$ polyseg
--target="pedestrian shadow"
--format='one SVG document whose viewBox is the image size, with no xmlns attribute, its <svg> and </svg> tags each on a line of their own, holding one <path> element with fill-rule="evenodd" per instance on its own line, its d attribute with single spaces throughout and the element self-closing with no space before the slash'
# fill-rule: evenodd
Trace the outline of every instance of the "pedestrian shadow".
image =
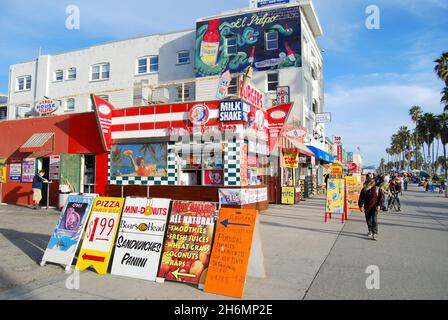
<svg viewBox="0 0 448 320">
<path fill-rule="evenodd" d="M 50 235 L 31 233 L 27 233 L 9 229 L 4 229 L 0 228 L 0 233 L 9 241 L 24 253 L 37 264 L 39 265 L 47 246 L 49 240 L 51 236 Z"/>
</svg>

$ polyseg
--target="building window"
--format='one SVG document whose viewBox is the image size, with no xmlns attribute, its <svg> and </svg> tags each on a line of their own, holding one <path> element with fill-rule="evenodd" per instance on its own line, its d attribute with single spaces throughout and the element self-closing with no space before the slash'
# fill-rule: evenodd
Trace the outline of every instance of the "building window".
<svg viewBox="0 0 448 320">
<path fill-rule="evenodd" d="M 16 119 L 21 119 L 27 117 L 27 113 L 28 115 L 30 111 L 30 105 L 26 104 L 24 105 L 18 105 L 16 108 Z"/>
<path fill-rule="evenodd" d="M 149 57 L 143 57 L 138 59 L 137 68 L 137 73 L 139 74 L 154 73 L 158 72 L 159 68 L 159 60 L 158 56 L 151 56 Z"/>
<path fill-rule="evenodd" d="M 56 70 L 54 74 L 54 81 L 63 81 L 63 70 Z"/>
<path fill-rule="evenodd" d="M 110 75 L 110 64 L 108 63 L 103 63 L 101 64 L 97 64 L 92 66 L 91 69 L 91 81 L 104 80 L 105 80 L 109 79 Z"/>
<path fill-rule="evenodd" d="M 69 68 L 67 72 L 67 80 L 75 80 L 76 78 L 76 68 L 72 67 L 73 68 Z"/>
<path fill-rule="evenodd" d="M 238 89 L 237 82 L 238 77 L 232 77 L 232 78 L 229 85 L 228 90 L 228 95 L 237 95 L 238 93 Z"/>
<path fill-rule="evenodd" d="M 67 99 L 65 107 L 65 111 L 70 112 L 75 110 L 75 99 L 73 98 L 69 98 L 71 99 Z"/>
<path fill-rule="evenodd" d="M 237 39 L 235 36 L 231 36 L 226 38 L 226 45 L 227 55 L 230 55 L 237 54 L 238 50 L 237 43 Z"/>
<path fill-rule="evenodd" d="M 5 108 L 0 108 L 0 120 L 5 120 L 7 117 L 7 109 Z"/>
<path fill-rule="evenodd" d="M 312 105 L 313 111 L 315 114 L 319 113 L 319 103 L 314 99 L 313 98 L 313 103 Z"/>
<path fill-rule="evenodd" d="M 266 32 L 266 40 L 265 38 L 266 46 L 266 50 L 277 50 L 278 48 L 278 32 L 276 31 L 270 31 Z"/>
<path fill-rule="evenodd" d="M 279 75 L 276 71 L 276 73 L 268 73 L 267 76 L 267 91 L 273 92 L 271 91 L 276 91 L 277 88 L 279 83 Z"/>
<path fill-rule="evenodd" d="M 17 78 L 16 89 L 16 91 L 21 91 L 30 90 L 31 88 L 31 76 L 23 76 Z"/>
<path fill-rule="evenodd" d="M 177 100 L 180 101 L 190 100 L 190 87 L 188 86 L 183 86 L 185 87 L 179 86 L 177 88 Z"/>
<path fill-rule="evenodd" d="M 318 80 L 319 79 L 318 77 L 318 73 L 317 68 L 313 63 L 312 66 L 311 71 L 312 77 L 314 80 Z"/>
<path fill-rule="evenodd" d="M 190 52 L 188 51 L 179 51 L 177 54 L 177 64 L 189 64 L 190 62 Z"/>
</svg>

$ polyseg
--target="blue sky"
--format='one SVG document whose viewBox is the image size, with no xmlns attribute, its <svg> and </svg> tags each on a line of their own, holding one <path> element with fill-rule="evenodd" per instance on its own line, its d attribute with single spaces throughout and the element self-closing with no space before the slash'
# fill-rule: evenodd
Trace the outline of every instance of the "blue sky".
<svg viewBox="0 0 448 320">
<path fill-rule="evenodd" d="M 332 122 L 327 128 L 327 135 L 341 135 L 346 149 L 353 150 L 360 146 L 366 164 L 378 164 L 381 157 L 386 157 L 384 150 L 389 144 L 391 134 L 402 125 L 414 127 L 408 116 L 408 110 L 413 105 L 421 105 L 425 111 L 439 113 L 443 110 L 439 102 L 443 83 L 437 79 L 433 71 L 434 61 L 442 52 L 448 50 L 448 0 L 314 0 L 315 6 L 324 30 L 324 36 L 319 39 L 324 55 L 326 110 L 332 113 Z M 82 0 L 20 0 L 12 1 L 0 0 L 0 92 L 7 93 L 9 65 L 35 59 L 41 47 L 42 53 L 56 53 L 76 49 L 111 40 L 160 32 L 194 28 L 194 22 L 197 18 L 214 14 L 227 10 L 248 6 L 249 0 L 191 0 L 187 1 L 173 0 L 156 1 L 150 0 L 109 1 L 101 0 L 92 1 Z M 65 29 L 66 7 L 73 4 L 80 8 L 81 27 L 78 31 Z M 366 7 L 373 4 L 380 8 L 381 30 L 369 30 L 365 27 Z"/>
</svg>

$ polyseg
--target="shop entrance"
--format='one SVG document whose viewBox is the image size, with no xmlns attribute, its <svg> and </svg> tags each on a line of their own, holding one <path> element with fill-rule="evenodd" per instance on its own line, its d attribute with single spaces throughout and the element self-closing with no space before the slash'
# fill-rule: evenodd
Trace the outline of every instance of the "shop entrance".
<svg viewBox="0 0 448 320">
<path fill-rule="evenodd" d="M 82 192 L 85 193 L 94 193 L 95 191 L 95 155 L 84 155 L 82 158 L 83 165 L 82 168 L 83 172 L 82 177 L 82 187 L 83 185 Z"/>
<path fill-rule="evenodd" d="M 45 170 L 45 173 L 44 178 L 48 180 L 49 180 L 49 176 L 50 164 L 49 157 L 42 157 L 44 158 L 39 158 L 37 161 L 37 173 L 41 170 Z M 47 204 L 48 190 L 48 184 L 43 184 L 42 191 L 42 199 L 39 204 L 42 207 L 47 207 L 48 203 Z"/>
</svg>

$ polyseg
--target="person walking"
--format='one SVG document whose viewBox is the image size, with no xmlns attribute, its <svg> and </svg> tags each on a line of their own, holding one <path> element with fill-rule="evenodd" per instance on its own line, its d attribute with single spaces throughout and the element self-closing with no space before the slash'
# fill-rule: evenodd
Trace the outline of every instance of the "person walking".
<svg viewBox="0 0 448 320">
<path fill-rule="evenodd" d="M 40 170 L 38 174 L 35 175 L 32 182 L 33 198 L 33 209 L 40 209 L 40 208 L 39 204 L 42 198 L 42 194 L 43 182 L 48 183 L 49 181 L 43 177 L 45 174 L 45 170 Z"/>
<path fill-rule="evenodd" d="M 409 177 L 407 174 L 404 178 L 404 191 L 407 191 L 408 189 Z"/>
<path fill-rule="evenodd" d="M 377 240 L 378 234 L 378 227 L 377 216 L 379 212 L 381 205 L 383 202 L 384 196 L 380 188 L 376 186 L 377 182 L 372 179 L 368 179 L 368 180 L 363 188 L 360 193 L 358 203 L 360 211 L 365 213 L 365 216 L 368 228 L 368 232 L 367 236 L 372 238 L 373 240 Z"/>
<path fill-rule="evenodd" d="M 381 183 L 379 187 L 383 194 L 383 201 L 381 207 L 382 211 L 387 212 L 388 210 L 388 197 L 389 199 L 392 195 L 390 191 L 390 180 L 389 176 L 387 176 L 383 179 L 385 180 Z"/>
</svg>

